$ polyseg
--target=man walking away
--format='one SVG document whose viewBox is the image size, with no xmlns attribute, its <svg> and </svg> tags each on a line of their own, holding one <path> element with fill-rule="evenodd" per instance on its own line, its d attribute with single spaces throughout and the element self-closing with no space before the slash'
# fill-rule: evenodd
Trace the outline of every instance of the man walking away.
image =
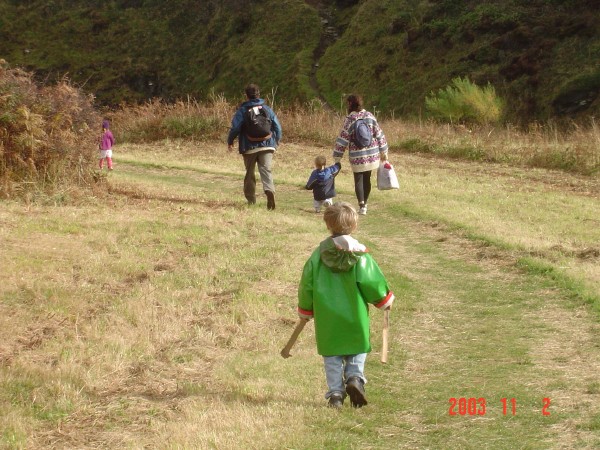
<svg viewBox="0 0 600 450">
<path fill-rule="evenodd" d="M 281 126 L 273 110 L 260 98 L 259 87 L 255 84 L 249 84 L 245 89 L 246 101 L 242 103 L 232 118 L 232 122 L 227 142 L 229 151 L 233 151 L 233 143 L 238 137 L 238 151 L 243 156 L 246 172 L 244 180 L 244 194 L 250 206 L 256 203 L 256 185 L 255 168 L 257 164 L 259 173 L 267 200 L 267 210 L 275 210 L 275 188 L 272 173 L 272 163 L 274 154 L 282 136 Z"/>
</svg>

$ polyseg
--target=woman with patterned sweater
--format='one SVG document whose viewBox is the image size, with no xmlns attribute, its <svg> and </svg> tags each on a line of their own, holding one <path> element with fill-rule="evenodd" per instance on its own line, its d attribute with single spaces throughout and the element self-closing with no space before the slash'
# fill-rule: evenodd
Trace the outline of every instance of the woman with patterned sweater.
<svg viewBox="0 0 600 450">
<path fill-rule="evenodd" d="M 336 140 L 333 156 L 335 162 L 340 162 L 346 149 L 349 148 L 349 160 L 354 176 L 355 192 L 358 200 L 359 214 L 366 215 L 368 198 L 371 190 L 371 172 L 378 169 L 380 161 L 387 161 L 388 146 L 386 139 L 374 115 L 363 108 L 363 101 L 360 95 L 351 94 L 347 97 L 348 113 L 340 133 Z M 368 133 L 367 141 L 363 138 L 364 133 Z"/>
</svg>

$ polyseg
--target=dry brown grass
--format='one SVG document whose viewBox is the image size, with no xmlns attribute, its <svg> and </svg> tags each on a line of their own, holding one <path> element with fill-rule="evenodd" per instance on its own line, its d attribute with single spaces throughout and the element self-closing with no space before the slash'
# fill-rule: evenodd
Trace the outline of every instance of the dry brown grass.
<svg viewBox="0 0 600 450">
<path fill-rule="evenodd" d="M 540 167 L 594 175 L 600 167 L 600 127 L 595 119 L 591 118 L 589 123 L 581 125 L 573 124 L 569 130 L 561 130 L 555 125 L 532 124 L 528 130 L 517 129 L 511 126 L 470 128 L 426 121 L 412 121 L 381 117 L 380 121 L 392 151 L 428 154 L 443 157 L 510 164 L 516 166 Z M 150 102 L 143 105 L 123 108 L 110 114 L 122 139 L 132 142 L 147 142 L 158 139 L 186 137 L 202 141 L 224 140 L 235 107 L 222 96 L 214 96 L 210 101 L 203 103 L 190 99 L 169 104 L 159 101 Z M 284 129 L 284 141 L 313 146 L 332 147 L 343 121 L 343 116 L 325 109 L 317 103 L 280 108 L 276 111 Z M 194 131 L 193 123 L 212 124 L 206 129 L 198 124 L 199 131 Z M 170 121 L 178 122 L 181 127 L 164 125 Z"/>
<path fill-rule="evenodd" d="M 442 125 L 430 122 L 414 123 L 392 120 L 383 122 L 384 130 L 392 148 L 397 148 L 402 151 L 427 153 L 466 159 L 494 162 L 507 163 L 512 165 L 556 169 L 587 174 L 595 174 L 600 167 L 600 129 L 596 120 L 592 118 L 588 124 L 581 126 L 573 125 L 570 130 L 560 131 L 556 126 L 533 124 L 525 131 L 508 126 L 495 128 L 489 127 L 469 128 L 462 126 Z"/>
<path fill-rule="evenodd" d="M 108 111 L 104 114 L 110 118 L 115 125 L 115 136 L 121 142 L 139 143 L 148 142 L 171 138 L 184 138 L 192 140 L 207 141 L 221 138 L 227 131 L 234 109 L 222 96 L 213 95 L 208 102 L 203 103 L 190 98 L 170 103 L 157 99 L 138 105 L 126 106 L 114 111 Z"/>
<path fill-rule="evenodd" d="M 6 198 L 17 196 L 23 197 L 60 192 L 76 186 L 89 185 L 92 179 L 91 161 L 96 154 L 100 123 L 99 117 L 93 106 L 92 98 L 87 96 L 64 80 L 56 85 L 43 87 L 34 82 L 32 74 L 16 69 L 9 69 L 4 61 L 0 59 L 0 195 Z"/>
</svg>

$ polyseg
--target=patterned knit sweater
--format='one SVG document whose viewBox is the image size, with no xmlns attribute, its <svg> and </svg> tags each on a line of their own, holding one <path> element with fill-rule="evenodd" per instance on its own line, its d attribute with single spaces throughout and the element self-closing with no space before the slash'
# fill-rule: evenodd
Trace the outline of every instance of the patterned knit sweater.
<svg viewBox="0 0 600 450">
<path fill-rule="evenodd" d="M 362 172 L 372 170 L 376 170 L 379 166 L 380 154 L 385 154 L 387 157 L 388 145 L 385 136 L 373 114 L 363 109 L 358 112 L 353 111 L 345 119 L 342 130 L 336 140 L 333 156 L 335 162 L 340 162 L 346 149 L 349 148 L 349 160 L 353 172 Z M 360 149 L 352 142 L 351 138 L 355 132 L 355 124 L 358 119 L 364 119 L 371 130 L 373 138 L 369 146 Z"/>
</svg>

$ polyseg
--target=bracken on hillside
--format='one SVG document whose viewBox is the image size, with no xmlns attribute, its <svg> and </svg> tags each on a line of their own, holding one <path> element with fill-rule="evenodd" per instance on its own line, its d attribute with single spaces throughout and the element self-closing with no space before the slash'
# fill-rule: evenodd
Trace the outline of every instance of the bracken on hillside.
<svg viewBox="0 0 600 450">
<path fill-rule="evenodd" d="M 0 60 L 0 196 L 11 197 L 28 190 L 52 190 L 63 182 L 86 184 L 92 179 L 92 167 L 89 161 L 95 156 L 100 119 L 93 106 L 93 98 L 72 86 L 66 79 L 53 86 L 40 86 L 34 82 L 30 73 L 17 69 L 10 69 L 4 60 Z"/>
</svg>

